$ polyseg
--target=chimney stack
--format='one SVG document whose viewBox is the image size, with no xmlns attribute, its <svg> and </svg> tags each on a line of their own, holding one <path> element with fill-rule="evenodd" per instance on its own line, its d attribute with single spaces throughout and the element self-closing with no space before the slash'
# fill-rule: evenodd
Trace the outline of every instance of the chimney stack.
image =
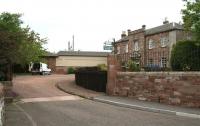
<svg viewBox="0 0 200 126">
<path fill-rule="evenodd" d="M 127 37 L 126 36 L 126 31 L 122 31 L 121 38 Z"/>
<path fill-rule="evenodd" d="M 142 29 L 145 30 L 146 29 L 146 25 L 142 25 Z"/>
<path fill-rule="evenodd" d="M 127 31 L 128 35 L 130 35 L 131 31 L 129 28 Z"/>
<path fill-rule="evenodd" d="M 164 19 L 163 24 L 169 24 L 169 22 L 166 17 L 165 20 Z"/>
</svg>

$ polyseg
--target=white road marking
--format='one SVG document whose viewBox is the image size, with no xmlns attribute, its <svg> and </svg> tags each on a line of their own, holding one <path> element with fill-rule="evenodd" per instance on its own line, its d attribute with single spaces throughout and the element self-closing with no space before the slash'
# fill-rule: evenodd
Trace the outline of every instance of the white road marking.
<svg viewBox="0 0 200 126">
<path fill-rule="evenodd" d="M 56 101 L 60 101 L 75 100 L 80 100 L 84 99 L 77 96 L 57 96 L 55 97 L 47 97 L 33 98 L 29 98 L 21 99 L 22 104 L 23 103 L 36 102 L 41 102 Z"/>
<path fill-rule="evenodd" d="M 118 106 L 131 108 L 133 109 L 144 110 L 153 112 L 170 114 L 180 116 L 188 117 L 192 118 L 196 118 L 200 119 L 200 115 L 197 114 L 187 113 L 177 111 L 173 111 L 165 109 L 159 109 L 151 107 L 148 107 L 136 105 L 128 104 L 120 102 L 116 102 L 116 101 L 109 100 L 98 98 L 94 98 L 95 101 L 97 101 L 110 104 L 112 105 L 116 105 Z"/>
<path fill-rule="evenodd" d="M 22 108 L 18 105 L 16 104 L 14 104 L 20 111 L 24 113 L 29 120 L 31 122 L 32 126 L 37 126 L 37 124 L 29 114 Z"/>
<path fill-rule="evenodd" d="M 181 112 L 176 112 L 176 115 L 181 116 L 189 117 L 194 118 L 199 118 L 200 120 L 200 115 L 187 113 Z"/>
</svg>

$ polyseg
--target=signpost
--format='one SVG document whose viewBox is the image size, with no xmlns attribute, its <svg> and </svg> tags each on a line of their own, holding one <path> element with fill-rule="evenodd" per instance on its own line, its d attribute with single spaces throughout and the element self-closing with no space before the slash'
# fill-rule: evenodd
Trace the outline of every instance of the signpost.
<svg viewBox="0 0 200 126">
<path fill-rule="evenodd" d="M 104 44 L 103 49 L 106 50 L 112 51 L 113 49 L 113 42 L 108 40 L 109 41 L 104 42 Z"/>
</svg>

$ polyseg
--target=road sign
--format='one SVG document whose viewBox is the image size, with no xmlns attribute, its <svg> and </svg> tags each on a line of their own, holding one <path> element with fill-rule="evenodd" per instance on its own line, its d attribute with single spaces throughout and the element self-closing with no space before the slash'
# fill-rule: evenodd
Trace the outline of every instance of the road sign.
<svg viewBox="0 0 200 126">
<path fill-rule="evenodd" d="M 106 50 L 112 50 L 114 48 L 112 46 L 108 46 L 104 45 L 103 49 Z"/>
</svg>

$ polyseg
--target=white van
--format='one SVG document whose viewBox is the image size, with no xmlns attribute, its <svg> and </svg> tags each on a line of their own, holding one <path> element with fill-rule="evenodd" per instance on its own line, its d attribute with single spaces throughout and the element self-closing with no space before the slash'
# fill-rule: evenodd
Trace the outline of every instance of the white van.
<svg viewBox="0 0 200 126">
<path fill-rule="evenodd" d="M 40 63 L 30 63 L 29 66 L 29 72 L 31 72 L 33 74 L 37 74 L 38 73 L 42 75 L 48 74 L 48 76 L 51 72 L 51 68 L 50 70 L 47 66 L 47 64 L 39 62 Z"/>
</svg>

